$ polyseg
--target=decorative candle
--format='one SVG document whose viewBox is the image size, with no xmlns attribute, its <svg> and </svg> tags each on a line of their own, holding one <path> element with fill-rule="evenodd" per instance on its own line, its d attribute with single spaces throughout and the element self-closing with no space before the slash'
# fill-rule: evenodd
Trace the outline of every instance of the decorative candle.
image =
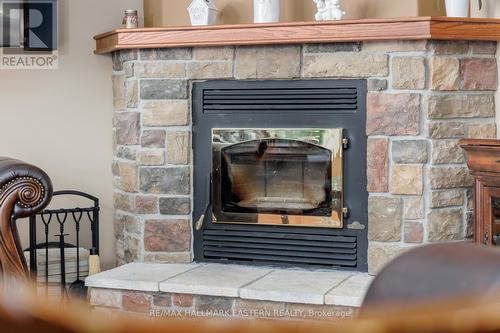
<svg viewBox="0 0 500 333">
<path fill-rule="evenodd" d="M 136 10 L 126 10 L 125 13 L 123 20 L 123 24 L 125 27 L 126 28 L 138 28 L 138 11 Z"/>
</svg>

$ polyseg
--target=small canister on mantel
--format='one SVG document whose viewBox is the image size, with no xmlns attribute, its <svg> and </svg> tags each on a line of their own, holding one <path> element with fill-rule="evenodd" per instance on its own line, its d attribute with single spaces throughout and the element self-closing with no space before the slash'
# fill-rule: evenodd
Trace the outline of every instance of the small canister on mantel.
<svg viewBox="0 0 500 333">
<path fill-rule="evenodd" d="M 125 14 L 123 20 L 123 24 L 127 29 L 138 28 L 139 21 L 138 16 L 138 11 L 136 10 L 125 10 Z"/>
</svg>

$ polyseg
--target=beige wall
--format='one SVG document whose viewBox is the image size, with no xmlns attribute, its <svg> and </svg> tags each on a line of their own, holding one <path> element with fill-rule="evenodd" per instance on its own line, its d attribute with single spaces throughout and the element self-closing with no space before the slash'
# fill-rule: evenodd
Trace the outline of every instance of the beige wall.
<svg viewBox="0 0 500 333">
<path fill-rule="evenodd" d="M 115 252 L 113 231 L 112 186 L 111 164 L 112 158 L 112 109 L 111 58 L 106 56 L 97 56 L 93 54 L 94 44 L 92 36 L 120 26 L 124 10 L 128 7 L 142 9 L 142 0 L 61 0 L 59 6 L 59 27 L 60 31 L 59 70 L 50 71 L 44 70 L 0 70 L 1 127 L 0 132 L 0 154 L 18 158 L 38 165 L 50 175 L 56 189 L 77 189 L 94 194 L 101 199 L 101 257 L 105 268 L 114 265 Z M 26 239 L 26 228 L 21 228 L 22 238 Z"/>
<path fill-rule="evenodd" d="M 356 19 L 361 18 L 374 18 L 387 17 L 410 16 L 438 15 L 442 12 L 436 10 L 434 0 L 406 0 L 402 1 L 386 0 L 343 0 L 342 7 L 347 13 L 346 18 Z M 189 20 L 187 8 L 192 0 L 144 0 L 145 20 L 145 26 L 185 25 L 189 25 Z M 248 23 L 253 22 L 253 0 L 215 0 L 218 7 L 222 10 L 221 20 L 221 24 Z M 282 7 L 281 21 L 307 21 L 314 20 L 315 6 L 312 0 L 281 0 L 281 9 Z"/>
<path fill-rule="evenodd" d="M 478 7 L 478 2 L 473 0 L 471 3 L 471 17 L 489 17 L 500 18 L 500 3 L 496 0 L 483 0 L 483 7 L 480 11 Z M 500 139 L 500 90 L 498 90 L 495 96 L 496 106 L 497 128 L 497 135 Z M 500 42 L 497 49 L 497 59 L 500 59 Z M 499 67 L 499 78 L 500 76 L 500 65 Z"/>
</svg>

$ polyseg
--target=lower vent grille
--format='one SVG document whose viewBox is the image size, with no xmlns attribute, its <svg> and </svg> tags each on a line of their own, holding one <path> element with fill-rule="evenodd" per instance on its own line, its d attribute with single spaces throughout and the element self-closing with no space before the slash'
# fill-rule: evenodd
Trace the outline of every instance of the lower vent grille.
<svg viewBox="0 0 500 333">
<path fill-rule="evenodd" d="M 357 267 L 357 236 L 337 236 L 304 234 L 280 231 L 274 232 L 243 231 L 222 229 L 204 229 L 203 234 L 203 250 L 205 258 L 216 260 L 241 261 L 250 261 L 275 264 L 292 264 L 322 266 L 351 267 Z"/>
</svg>

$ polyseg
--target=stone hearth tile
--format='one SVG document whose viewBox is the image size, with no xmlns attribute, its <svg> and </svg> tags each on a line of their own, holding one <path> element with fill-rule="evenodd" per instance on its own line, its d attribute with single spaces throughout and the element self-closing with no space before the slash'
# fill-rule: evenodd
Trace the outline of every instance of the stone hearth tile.
<svg viewBox="0 0 500 333">
<path fill-rule="evenodd" d="M 363 300 L 366 292 L 369 286 L 374 278 L 374 276 L 366 274 L 355 274 L 349 278 L 325 295 L 325 304 L 330 305 L 337 305 L 358 307 L 361 306 Z"/>
<path fill-rule="evenodd" d="M 158 264 L 132 263 L 94 275 L 85 279 L 85 283 L 87 287 L 102 288 L 119 289 L 141 291 L 159 291 L 159 283 L 162 281 L 198 267 L 200 265 L 194 264 Z"/>
<path fill-rule="evenodd" d="M 272 272 L 272 269 L 243 266 L 229 265 L 208 264 L 166 280 L 160 283 L 160 291 L 172 293 L 233 297 L 238 297 L 240 288 L 253 282 Z"/>
<path fill-rule="evenodd" d="M 307 271 L 285 270 L 277 270 L 251 284 L 240 289 L 240 297 L 245 299 L 310 304 L 324 304 L 324 298 L 325 294 L 342 283 L 346 279 L 352 275 L 352 273 L 344 272 L 329 272 Z"/>
</svg>

